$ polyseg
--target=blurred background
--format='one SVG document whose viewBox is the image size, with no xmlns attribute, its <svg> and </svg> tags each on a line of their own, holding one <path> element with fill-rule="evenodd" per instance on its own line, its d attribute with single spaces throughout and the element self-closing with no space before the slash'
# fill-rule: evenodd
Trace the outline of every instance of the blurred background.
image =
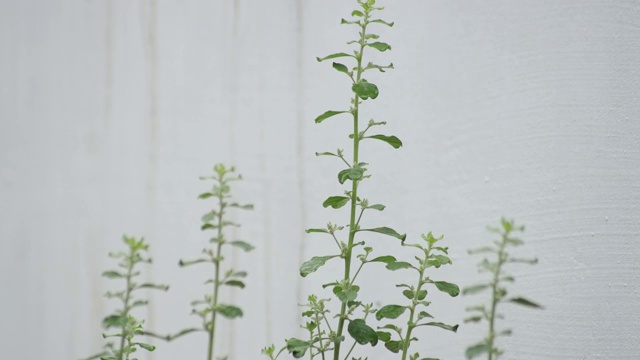
<svg viewBox="0 0 640 360">
<path fill-rule="evenodd" d="M 234 164 L 246 179 L 233 188 L 238 201 L 254 203 L 255 210 L 231 215 L 244 225 L 232 234 L 255 245 L 253 253 L 235 253 L 228 258 L 235 268 L 249 271 L 246 290 L 225 292 L 223 300 L 240 304 L 246 312 L 241 320 L 221 323 L 219 355 L 229 354 L 231 359 L 258 359 L 260 348 L 302 334 L 298 305 L 311 293 L 325 294 L 319 285 L 339 278 L 339 269 L 324 268 L 301 281 L 298 266 L 313 255 L 333 252 L 331 240 L 305 234 L 303 229 L 348 221 L 347 209 L 323 209 L 322 200 L 345 190 L 335 179 L 342 164 L 334 158 L 317 158 L 313 153 L 349 147 L 350 120 L 337 116 L 318 125 L 312 120 L 326 110 L 348 108 L 350 92 L 348 79 L 314 57 L 351 49 L 345 42 L 356 37 L 355 29 L 338 23 L 354 9 L 355 1 L 270 0 L 266 1 L 126 0 L 4 0 L 0 2 L 0 347 L 3 360 L 76 359 L 94 354 L 102 348 L 100 320 L 117 304 L 102 297 L 106 290 L 119 285 L 99 275 L 114 264 L 106 253 L 123 249 L 122 234 L 147 237 L 155 263 L 144 270 L 147 279 L 172 285 L 169 293 L 150 292 L 151 305 L 139 314 L 148 328 L 164 334 L 200 324 L 198 318 L 190 315 L 190 301 L 202 297 L 210 270 L 206 267 L 178 268 L 178 259 L 197 257 L 209 238 L 199 230 L 200 218 L 212 205 L 195 197 L 210 187 L 197 177 L 210 174 L 215 163 Z M 482 280 L 474 265 L 481 259 L 465 252 L 493 239 L 484 229 L 504 215 L 526 225 L 521 256 L 538 256 L 538 266 L 512 266 L 510 271 L 517 279 L 511 292 L 528 296 L 547 307 L 542 312 L 506 305 L 504 327 L 513 327 L 514 335 L 501 341 L 508 360 L 639 359 L 640 353 L 640 266 L 638 246 L 640 230 L 640 4 L 636 1 L 439 1 L 379 1 L 386 9 L 382 16 L 396 25 L 375 30 L 393 49 L 387 53 L 368 52 L 377 63 L 394 63 L 396 70 L 368 75 L 380 87 L 380 97 L 364 104 L 363 118 L 389 122 L 381 132 L 398 136 L 405 144 L 398 151 L 381 142 L 364 142 L 360 158 L 370 164 L 371 179 L 361 185 L 361 195 L 388 206 L 384 212 L 364 217 L 363 226 L 390 226 L 416 240 L 421 233 L 443 234 L 455 263 L 432 275 L 465 286 Z M 466 325 L 455 334 L 435 328 L 418 330 L 422 355 L 462 360 L 464 348 L 482 338 L 485 327 Z M 206 335 L 197 333 L 170 343 L 154 342 L 159 349 L 139 359 L 205 359 Z M 362 276 L 362 297 L 379 303 L 403 298 L 394 286 L 405 274 L 370 271 Z M 465 307 L 481 301 L 481 296 L 454 298 L 434 294 L 430 313 L 445 323 L 462 323 Z M 389 237 L 369 237 L 378 254 L 397 251 L 398 243 Z"/>
</svg>

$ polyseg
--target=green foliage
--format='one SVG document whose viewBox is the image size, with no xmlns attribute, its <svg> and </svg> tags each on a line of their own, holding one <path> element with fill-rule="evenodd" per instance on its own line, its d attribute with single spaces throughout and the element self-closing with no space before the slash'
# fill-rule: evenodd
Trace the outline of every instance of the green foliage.
<svg viewBox="0 0 640 360">
<path fill-rule="evenodd" d="M 213 200 L 214 208 L 203 215 L 201 229 L 205 231 L 214 230 L 214 235 L 210 240 L 210 245 L 201 251 L 205 256 L 191 260 L 179 260 L 179 266 L 184 267 L 200 264 L 208 264 L 212 266 L 213 277 L 204 283 L 211 284 L 211 293 L 204 296 L 203 299 L 192 301 L 192 313 L 202 319 L 201 327 L 187 328 L 175 334 L 166 336 L 164 340 L 171 340 L 190 333 L 204 331 L 208 334 L 207 360 L 213 360 L 215 351 L 216 327 L 218 315 L 228 319 L 235 319 L 243 316 L 242 309 L 234 305 L 218 303 L 219 295 L 223 288 L 227 287 L 243 289 L 245 285 L 244 279 L 248 274 L 244 271 L 238 271 L 234 269 L 228 269 L 223 271 L 224 249 L 228 247 L 234 247 L 246 252 L 251 251 L 254 247 L 246 241 L 228 239 L 225 229 L 240 226 L 226 219 L 228 210 L 234 208 L 248 210 L 253 209 L 252 205 L 233 202 L 231 194 L 231 183 L 242 179 L 241 175 L 236 175 L 234 167 L 228 168 L 221 164 L 216 164 L 213 175 L 201 177 L 202 180 L 213 180 L 213 186 L 209 191 L 200 195 L 200 199 Z"/>
<path fill-rule="evenodd" d="M 103 272 L 103 276 L 109 279 L 125 280 L 124 290 L 115 292 L 107 292 L 105 297 L 120 300 L 121 307 L 103 319 L 102 326 L 108 330 L 115 329 L 113 333 L 102 333 L 103 338 L 108 340 L 103 352 L 87 359 L 116 360 L 136 360 L 129 357 L 140 348 L 152 352 L 156 347 L 135 340 L 136 335 L 143 335 L 143 320 L 136 319 L 131 312 L 133 308 L 146 305 L 148 301 L 134 298 L 139 289 L 147 289 L 168 290 L 168 286 L 149 283 L 139 283 L 135 280 L 141 275 L 137 267 L 140 263 L 151 263 L 151 259 L 146 254 L 150 246 L 145 243 L 143 238 L 138 239 L 124 235 L 123 240 L 129 250 L 109 254 L 110 257 L 118 260 L 118 270 L 110 270 Z"/>
<path fill-rule="evenodd" d="M 487 337 L 480 342 L 467 347 L 465 355 L 468 360 L 484 355 L 490 360 L 498 359 L 505 351 L 497 347 L 495 341 L 497 337 L 511 335 L 511 329 L 496 330 L 496 319 L 504 317 L 498 311 L 498 305 L 507 302 L 532 308 L 543 308 L 536 303 L 523 297 L 509 297 L 505 283 L 516 281 L 506 273 L 504 268 L 507 263 L 523 263 L 532 265 L 538 262 L 536 258 L 526 259 L 512 257 L 508 251 L 510 247 L 522 246 L 524 242 L 513 234 L 524 231 L 524 227 L 515 225 L 514 221 L 502 218 L 499 227 L 488 227 L 489 231 L 499 235 L 500 239 L 493 242 L 491 246 L 485 246 L 468 251 L 472 254 L 488 254 L 478 265 L 479 272 L 483 273 L 487 272 L 491 274 L 491 278 L 488 282 L 472 285 L 463 289 L 463 295 L 473 295 L 487 291 L 491 291 L 491 300 L 489 306 L 482 305 L 469 307 L 467 310 L 471 315 L 465 319 L 465 322 L 476 323 L 486 321 L 488 325 Z"/>
<path fill-rule="evenodd" d="M 428 270 L 452 263 L 448 255 L 448 248 L 436 245 L 444 237 L 434 237 L 431 232 L 422 236 L 423 243 L 414 244 L 404 243 L 404 245 L 418 249 L 421 256 L 415 256 L 416 263 L 400 262 L 393 260 L 389 261 L 387 268 L 391 270 L 408 269 L 417 272 L 417 280 L 415 285 L 401 284 L 395 285 L 402 290 L 402 294 L 411 301 L 408 305 L 392 304 L 384 306 L 376 312 L 376 320 L 397 320 L 407 313 L 407 320 L 401 322 L 407 325 L 405 330 L 391 321 L 380 327 L 379 337 L 384 341 L 386 349 L 394 353 L 400 353 L 402 359 L 422 359 L 419 353 L 410 354 L 409 349 L 412 342 L 418 340 L 411 335 L 417 327 L 425 326 L 436 327 L 453 332 L 457 331 L 458 325 L 448 325 L 441 322 L 428 321 L 434 317 L 425 311 L 420 311 L 420 308 L 428 307 L 431 303 L 425 300 L 430 286 L 453 297 L 459 296 L 460 291 L 457 285 L 447 282 L 434 280 L 426 274 Z M 389 332 L 384 330 L 394 330 Z"/>
</svg>

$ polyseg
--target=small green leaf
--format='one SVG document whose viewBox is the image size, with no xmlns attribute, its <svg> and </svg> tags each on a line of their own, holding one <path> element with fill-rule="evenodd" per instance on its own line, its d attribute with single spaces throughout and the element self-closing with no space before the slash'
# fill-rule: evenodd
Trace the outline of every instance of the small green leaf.
<svg viewBox="0 0 640 360">
<path fill-rule="evenodd" d="M 491 347 L 488 344 L 484 343 L 478 343 L 467 348 L 465 352 L 467 359 L 472 359 L 478 356 L 482 355 L 491 351 Z"/>
<path fill-rule="evenodd" d="M 232 286 L 241 288 L 245 288 L 245 283 L 239 280 L 229 280 L 224 283 L 225 284 L 229 286 Z"/>
<path fill-rule="evenodd" d="M 253 250 L 254 248 L 252 245 L 246 242 L 238 240 L 228 243 L 231 245 L 240 248 L 246 252 Z"/>
<path fill-rule="evenodd" d="M 349 289 L 345 290 L 343 290 L 343 288 L 339 286 L 335 286 L 333 289 L 334 294 L 336 295 L 341 302 L 346 303 L 354 301 L 357 298 L 358 292 L 360 288 L 356 285 L 352 285 Z"/>
<path fill-rule="evenodd" d="M 434 317 L 425 311 L 421 311 L 418 315 L 417 321 L 418 319 L 418 321 L 424 318 L 432 318 Z"/>
<path fill-rule="evenodd" d="M 381 331 L 377 331 L 378 339 L 383 342 L 385 342 L 390 341 L 391 337 L 391 334 L 388 332 Z"/>
<path fill-rule="evenodd" d="M 374 48 L 379 51 L 383 52 L 387 50 L 391 50 L 391 46 L 389 44 L 382 42 L 373 42 L 375 43 L 366 44 L 369 46 Z"/>
<path fill-rule="evenodd" d="M 414 267 L 409 263 L 400 261 L 401 262 L 395 262 L 387 264 L 386 268 L 393 271 L 401 269 L 405 269 L 412 268 Z"/>
<path fill-rule="evenodd" d="M 375 209 L 373 210 L 383 211 L 385 209 L 385 205 L 379 204 L 375 204 L 365 207 L 368 209 Z"/>
<path fill-rule="evenodd" d="M 307 261 L 308 262 L 303 263 L 300 269 L 300 274 L 303 278 L 315 271 L 322 266 L 329 260 L 333 258 L 340 256 L 338 255 L 333 255 L 331 256 L 326 256 L 314 257 Z"/>
<path fill-rule="evenodd" d="M 432 326 L 437 327 L 454 332 L 457 332 L 459 325 L 452 325 L 454 326 L 449 325 L 439 322 L 431 322 L 422 324 L 418 325 L 420 326 Z"/>
<path fill-rule="evenodd" d="M 400 139 L 395 136 L 389 136 L 378 134 L 379 135 L 375 135 L 364 137 L 368 138 L 380 140 L 385 142 L 392 146 L 393 148 L 397 149 L 401 147 L 403 145 Z"/>
<path fill-rule="evenodd" d="M 241 309 L 238 307 L 231 305 L 218 304 L 216 309 L 218 313 L 219 313 L 223 316 L 229 319 L 233 319 L 235 318 L 242 317 L 243 313 Z"/>
<path fill-rule="evenodd" d="M 396 261 L 396 258 L 392 256 L 388 255 L 384 255 L 386 256 L 380 256 L 366 262 L 382 262 L 387 264 L 392 263 Z"/>
<path fill-rule="evenodd" d="M 482 316 L 477 315 L 475 316 L 471 316 L 464 319 L 464 322 L 467 323 L 475 323 L 479 322 L 483 319 Z"/>
<path fill-rule="evenodd" d="M 125 326 L 126 325 L 128 320 L 126 316 L 124 315 L 110 315 L 103 319 L 103 327 L 109 329 L 107 328 L 116 327 L 121 328 Z"/>
<path fill-rule="evenodd" d="M 464 288 L 462 291 L 463 295 L 470 295 L 478 293 L 490 287 L 490 284 L 476 284 L 478 285 L 474 285 Z"/>
<path fill-rule="evenodd" d="M 350 198 L 345 196 L 332 196 L 328 198 L 323 202 L 323 208 L 331 207 L 335 209 L 338 209 L 342 207 L 347 204 L 350 200 Z"/>
<path fill-rule="evenodd" d="M 116 271 L 106 271 L 102 273 L 102 276 L 112 279 L 115 278 L 124 278 L 124 275 Z"/>
<path fill-rule="evenodd" d="M 328 235 L 329 231 L 328 230 L 319 228 L 312 228 L 310 229 L 306 229 L 305 232 L 308 233 L 327 233 Z"/>
<path fill-rule="evenodd" d="M 391 228 L 387 227 L 378 227 L 380 228 L 366 229 L 362 229 L 358 231 L 366 231 L 378 233 L 394 237 L 403 241 L 403 243 L 406 239 L 406 234 L 399 234 L 398 232 Z"/>
<path fill-rule="evenodd" d="M 455 297 L 459 295 L 460 291 L 459 287 L 457 285 L 443 281 L 436 281 L 435 284 L 437 288 L 441 291 L 449 294 L 450 296 Z"/>
<path fill-rule="evenodd" d="M 357 10 L 353 10 L 351 14 L 351 16 L 363 17 L 364 15 L 361 11 Z"/>
<path fill-rule="evenodd" d="M 390 27 L 392 27 L 394 24 L 394 22 L 387 22 L 380 19 L 375 19 L 368 22 L 373 23 L 378 23 L 386 25 Z"/>
<path fill-rule="evenodd" d="M 375 99 L 379 96 L 379 91 L 376 85 L 372 83 L 367 82 L 365 79 L 361 79 L 360 81 L 352 85 L 352 91 L 358 95 L 362 100 L 366 100 L 370 98 Z"/>
<path fill-rule="evenodd" d="M 392 352 L 394 353 L 398 353 L 402 348 L 402 346 L 403 342 L 399 340 L 391 340 L 393 341 L 389 341 L 385 342 L 385 348 L 386 348 Z"/>
<path fill-rule="evenodd" d="M 318 156 L 329 156 L 340 157 L 337 154 L 329 152 L 316 152 L 315 155 Z"/>
<path fill-rule="evenodd" d="M 408 290 L 404 290 L 402 293 L 407 299 L 412 300 L 413 300 L 414 296 L 415 296 L 415 292 L 413 290 L 407 289 Z"/>
<path fill-rule="evenodd" d="M 326 112 L 320 115 L 315 119 L 315 123 L 320 123 L 328 118 L 333 117 L 333 116 L 345 113 L 348 113 L 348 111 L 326 111 Z"/>
<path fill-rule="evenodd" d="M 203 193 L 198 196 L 199 199 L 206 199 L 213 196 L 213 194 L 211 193 Z"/>
<path fill-rule="evenodd" d="M 200 263 L 208 263 L 212 261 L 210 259 L 206 259 L 202 258 L 204 259 L 199 259 L 188 261 L 183 260 L 179 260 L 179 266 L 182 267 L 188 266 Z"/>
<path fill-rule="evenodd" d="M 542 306 L 522 297 L 517 297 L 519 298 L 512 298 L 507 301 L 514 303 L 515 303 L 520 305 L 534 308 L 538 308 L 542 309 L 543 308 Z"/>
<path fill-rule="evenodd" d="M 310 346 L 309 342 L 294 338 L 286 340 L 286 347 L 288 351 L 292 354 L 294 358 L 298 359 L 303 357 Z"/>
<path fill-rule="evenodd" d="M 335 62 L 332 63 L 333 68 L 340 72 L 344 73 L 350 76 L 351 76 L 351 72 L 350 74 L 348 67 L 343 64 Z"/>
<path fill-rule="evenodd" d="M 377 345 L 378 340 L 378 336 L 375 330 L 368 326 L 363 319 L 354 319 L 356 320 L 351 320 L 348 326 L 348 332 L 355 341 L 359 344 L 364 345 L 369 343 L 373 346 Z"/>
<path fill-rule="evenodd" d="M 318 62 L 321 62 L 326 60 L 344 57 L 354 57 L 354 55 L 346 53 L 333 53 L 335 54 L 331 54 L 322 58 L 318 57 L 316 58 Z"/>
<path fill-rule="evenodd" d="M 395 305 L 386 305 L 381 308 L 381 309 L 377 311 L 375 316 L 378 321 L 384 318 L 391 319 L 396 319 L 402 315 L 405 312 L 406 308 L 405 306 Z"/>
<path fill-rule="evenodd" d="M 133 344 L 138 345 L 138 346 L 148 351 L 153 351 L 157 348 L 154 346 L 149 344 L 143 343 L 138 343 L 140 342 L 136 343 Z"/>
</svg>

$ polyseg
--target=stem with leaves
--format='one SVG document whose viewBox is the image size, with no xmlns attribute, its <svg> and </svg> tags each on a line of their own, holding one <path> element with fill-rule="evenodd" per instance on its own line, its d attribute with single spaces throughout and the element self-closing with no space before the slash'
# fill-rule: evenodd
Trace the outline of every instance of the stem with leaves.
<svg viewBox="0 0 640 360">
<path fill-rule="evenodd" d="M 489 231 L 499 235 L 500 239 L 493 242 L 493 246 L 485 246 L 468 251 L 472 254 L 486 254 L 495 255 L 493 261 L 485 257 L 478 265 L 479 271 L 492 273 L 490 282 L 473 285 L 463 289 L 463 295 L 471 295 L 487 290 L 491 290 L 491 300 L 489 309 L 484 305 L 474 306 L 466 309 L 473 314 L 464 321 L 478 323 L 486 320 L 488 324 L 488 333 L 486 338 L 481 342 L 468 347 L 465 354 L 468 359 L 472 359 L 481 355 L 486 354 L 488 360 L 496 360 L 505 352 L 494 344 L 498 336 L 508 336 L 512 333 L 511 329 L 496 331 L 496 319 L 503 316 L 497 312 L 498 305 L 504 302 L 509 302 L 528 307 L 542 309 L 540 305 L 522 297 L 513 297 L 507 298 L 507 290 L 503 283 L 515 282 L 515 279 L 504 272 L 504 266 L 509 263 L 521 263 L 533 265 L 537 263 L 536 257 L 528 259 L 512 257 L 506 248 L 520 246 L 524 244 L 522 240 L 513 236 L 514 232 L 524 232 L 524 227 L 515 225 L 514 221 L 501 218 L 500 227 L 488 227 Z"/>
<path fill-rule="evenodd" d="M 432 268 L 439 268 L 444 265 L 451 264 L 451 260 L 448 256 L 448 247 L 435 246 L 443 237 L 436 238 L 430 233 L 421 236 L 427 245 L 402 243 L 403 245 L 419 249 L 422 257 L 416 256 L 417 264 L 413 266 L 410 262 L 397 261 L 393 256 L 379 257 L 379 261 L 386 263 L 386 268 L 393 271 L 404 269 L 415 270 L 418 274 L 416 285 L 401 284 L 395 285 L 399 288 L 404 288 L 402 294 L 412 302 L 408 305 L 398 305 L 394 304 L 383 306 L 376 314 L 377 320 L 388 319 L 398 319 L 409 309 L 409 315 L 404 335 L 401 327 L 391 323 L 386 324 L 379 328 L 378 335 L 379 339 L 384 342 L 387 349 L 394 353 L 401 353 L 401 359 L 406 360 L 408 355 L 411 360 L 419 359 L 420 353 L 409 354 L 410 343 L 418 339 L 411 336 L 414 329 L 421 326 L 431 326 L 455 332 L 457 331 L 458 325 L 449 325 L 439 322 L 424 320 L 434 317 L 425 311 L 417 312 L 419 307 L 428 307 L 431 302 L 424 300 L 429 292 L 422 287 L 426 285 L 434 285 L 436 289 L 453 297 L 458 296 L 460 292 L 459 287 L 455 284 L 443 281 L 435 281 L 425 275 L 426 270 Z M 394 330 L 393 334 L 384 330 Z"/>
<path fill-rule="evenodd" d="M 149 283 L 138 284 L 134 281 L 140 274 L 135 267 L 140 263 L 151 263 L 152 259 L 143 256 L 148 250 L 149 246 L 145 243 L 143 238 L 139 239 L 124 236 L 123 240 L 129 250 L 108 254 L 112 258 L 121 260 L 118 264 L 120 269 L 106 271 L 101 275 L 110 279 L 125 279 L 125 291 L 107 292 L 105 297 L 119 299 L 122 303 L 122 308 L 107 316 L 103 321 L 104 329 L 116 328 L 121 329 L 119 333 L 101 335 L 106 339 L 119 339 L 118 345 L 110 341 L 105 346 L 105 351 L 86 359 L 117 360 L 130 360 L 130 354 L 141 348 L 152 352 L 156 346 L 134 341 L 134 336 L 143 334 L 142 326 L 144 322 L 136 319 L 131 313 L 132 309 L 149 304 L 146 300 L 134 299 L 135 291 L 142 289 L 149 289 L 168 290 L 168 286 Z"/>
<path fill-rule="evenodd" d="M 208 333 L 207 354 L 207 360 L 213 360 L 215 352 L 215 339 L 218 314 L 228 319 L 234 319 L 243 316 L 243 310 L 234 305 L 222 304 L 218 301 L 222 286 L 244 288 L 245 284 L 242 279 L 248 274 L 244 271 L 237 271 L 233 269 L 229 269 L 223 272 L 221 266 L 224 259 L 223 251 L 227 245 L 247 251 L 253 250 L 253 246 L 242 240 L 228 240 L 224 228 L 240 225 L 226 219 L 225 215 L 228 208 L 253 209 L 252 204 L 242 205 L 231 201 L 231 190 L 230 183 L 242 179 L 241 175 L 235 175 L 235 167 L 228 168 L 221 164 L 217 164 L 214 168 L 214 175 L 201 177 L 202 180 L 213 180 L 214 184 L 211 190 L 200 195 L 199 199 L 214 199 L 216 207 L 203 215 L 201 230 L 206 231 L 215 230 L 215 236 L 210 239 L 211 247 L 204 248 L 202 257 L 194 260 L 180 260 L 179 265 L 183 267 L 207 263 L 213 265 L 213 277 L 204 283 L 211 284 L 211 295 L 205 295 L 203 300 L 196 300 L 191 303 L 193 308 L 192 313 L 198 315 L 202 320 L 202 327 L 187 328 L 173 335 L 162 337 L 166 340 L 171 340 L 191 332 L 204 331 Z"/>
</svg>

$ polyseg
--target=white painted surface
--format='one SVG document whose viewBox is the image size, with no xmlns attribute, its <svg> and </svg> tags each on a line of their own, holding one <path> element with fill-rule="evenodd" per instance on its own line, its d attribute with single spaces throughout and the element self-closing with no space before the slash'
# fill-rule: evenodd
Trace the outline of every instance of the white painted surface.
<svg viewBox="0 0 640 360">
<path fill-rule="evenodd" d="M 201 295 L 206 274 L 196 269 L 178 270 L 177 259 L 198 253 L 206 239 L 197 228 L 206 205 L 194 197 L 207 187 L 196 179 L 217 162 L 235 163 L 247 180 L 237 187 L 238 198 L 255 203 L 256 211 L 236 216 L 245 224 L 236 234 L 258 246 L 254 253 L 233 256 L 237 266 L 251 271 L 248 289 L 229 295 L 246 308 L 246 318 L 229 325 L 221 341 L 234 359 L 256 359 L 262 346 L 297 334 L 297 303 L 319 284 L 332 279 L 329 271 L 318 272 L 302 282 L 297 275 L 298 265 L 316 251 L 327 252 L 330 245 L 303 233 L 303 228 L 346 219 L 320 207 L 325 197 L 342 192 L 334 177 L 340 165 L 312 153 L 347 146 L 347 123 L 335 119 L 316 126 L 312 118 L 325 110 L 347 104 L 348 86 L 329 66 L 315 63 L 314 56 L 345 50 L 350 31 L 336 24 L 352 7 L 343 1 L 62 1 L 0 1 L 0 310 L 0 346 L 3 360 L 73 359 L 93 353 L 101 347 L 99 321 L 111 305 L 100 297 L 108 285 L 99 275 L 109 263 L 105 254 L 120 247 L 120 234 L 144 235 L 151 241 L 155 262 L 150 278 L 173 285 L 169 294 L 154 294 L 147 324 L 162 333 L 198 323 L 189 313 L 188 301 Z M 640 5 L 633 1 L 411 1 L 387 4 L 386 18 L 397 21 L 393 31 L 382 31 L 394 50 L 378 58 L 393 61 L 397 70 L 375 77 L 382 94 L 366 111 L 390 123 L 386 131 L 400 136 L 406 145 L 396 152 L 380 143 L 364 147 L 363 160 L 370 162 L 374 178 L 362 186 L 365 195 L 389 206 L 383 215 L 366 219 L 369 225 L 387 225 L 408 232 L 412 239 L 429 230 L 445 234 L 456 263 L 440 276 L 466 285 L 480 279 L 465 250 L 490 239 L 483 229 L 504 214 L 526 224 L 527 253 L 538 255 L 542 263 L 533 268 L 513 268 L 518 282 L 514 289 L 546 304 L 544 312 L 504 309 L 516 334 L 502 344 L 509 350 L 505 359 L 640 359 L 640 269 L 638 243 L 640 232 L 640 67 Z M 421 333 L 430 355 L 461 360 L 464 347 L 481 336 L 479 327 L 465 326 L 455 335 L 436 330 Z M 204 337 L 195 336 L 160 346 L 150 359 L 204 359 Z M 437 297 L 432 310 L 442 321 L 461 322 L 464 307 L 477 299 L 450 301 Z M 396 291 L 388 275 L 369 274 L 365 296 L 376 297 Z M 395 248 L 385 238 L 379 247 Z"/>
</svg>

